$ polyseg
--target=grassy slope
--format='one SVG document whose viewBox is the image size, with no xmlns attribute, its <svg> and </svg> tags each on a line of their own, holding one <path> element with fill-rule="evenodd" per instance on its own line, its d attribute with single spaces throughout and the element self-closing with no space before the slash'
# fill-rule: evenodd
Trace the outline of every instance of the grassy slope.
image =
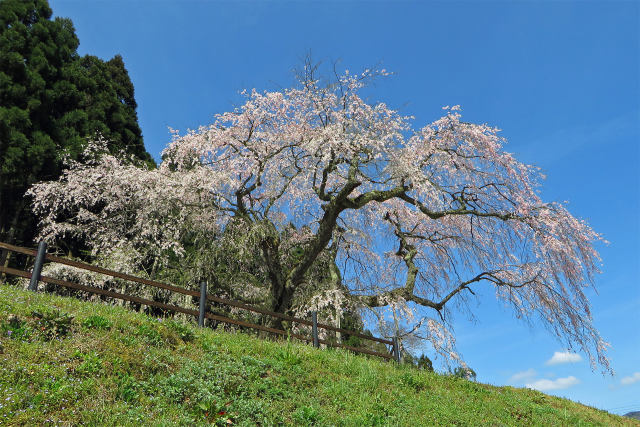
<svg viewBox="0 0 640 427">
<path fill-rule="evenodd" d="M 86 424 L 91 425 L 199 425 L 209 422 L 221 425 L 407 425 L 636 425 L 640 423 L 532 390 L 490 386 L 365 358 L 341 351 L 321 351 L 302 344 L 260 340 L 246 335 L 200 329 L 174 321 L 160 321 L 122 308 L 24 291 L 0 284 L 0 344 L 4 347 L 0 359 L 0 425 Z M 64 338 L 47 340 L 32 313 L 46 310 L 53 307 L 74 316 L 71 329 Z M 17 315 L 21 323 L 15 319 L 9 324 L 11 314 Z"/>
</svg>

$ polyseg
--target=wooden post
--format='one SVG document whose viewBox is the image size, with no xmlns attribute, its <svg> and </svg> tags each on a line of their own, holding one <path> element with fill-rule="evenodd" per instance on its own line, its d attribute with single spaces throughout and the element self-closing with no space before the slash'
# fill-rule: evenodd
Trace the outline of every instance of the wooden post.
<svg viewBox="0 0 640 427">
<path fill-rule="evenodd" d="M 31 278 L 30 283 L 28 289 L 32 291 L 37 291 L 38 284 L 41 274 L 42 268 L 46 254 L 47 245 L 45 241 L 40 241 L 38 247 L 37 255 L 36 256 Z"/>
<path fill-rule="evenodd" d="M 198 324 L 200 327 L 204 327 L 204 323 L 206 306 L 206 302 L 207 284 L 204 280 L 200 284 L 200 296 L 199 315 Z"/>
<path fill-rule="evenodd" d="M 3 249 L 0 253 L 0 266 L 4 267 L 8 267 L 9 259 L 9 251 L 5 249 Z M 6 278 L 6 274 L 3 272 L 4 273 L 0 273 L 0 279 L 3 280 Z"/>
<path fill-rule="evenodd" d="M 319 348 L 318 330 L 317 325 L 317 313 L 316 311 L 312 311 L 312 325 L 313 345 L 314 347 Z"/>
</svg>

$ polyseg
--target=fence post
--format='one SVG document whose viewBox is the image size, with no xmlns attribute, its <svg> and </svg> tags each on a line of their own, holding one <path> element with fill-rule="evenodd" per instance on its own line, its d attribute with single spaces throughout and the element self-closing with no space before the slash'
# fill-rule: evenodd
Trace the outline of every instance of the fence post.
<svg viewBox="0 0 640 427">
<path fill-rule="evenodd" d="M 199 313 L 198 326 L 203 328 L 204 324 L 206 304 L 207 282 L 203 280 L 200 284 L 200 298 Z"/>
<path fill-rule="evenodd" d="M 317 325 L 317 311 L 312 311 L 312 325 L 313 345 L 314 347 L 319 348 L 318 330 Z"/>
<path fill-rule="evenodd" d="M 37 254 L 36 256 L 28 289 L 32 291 L 37 291 L 38 284 L 41 274 L 42 268 L 46 254 L 47 245 L 45 241 L 40 241 L 38 247 Z"/>
<path fill-rule="evenodd" d="M 8 265 L 9 251 L 5 249 L 3 249 L 0 253 L 0 266 L 3 267 L 7 267 Z M 3 272 L 4 273 L 0 273 L 0 279 L 4 280 L 6 276 L 7 275 Z"/>
<path fill-rule="evenodd" d="M 401 360 L 400 355 L 399 344 L 398 337 L 396 334 L 393 338 L 393 345 L 394 353 L 394 357 L 397 363 L 400 363 Z"/>
</svg>

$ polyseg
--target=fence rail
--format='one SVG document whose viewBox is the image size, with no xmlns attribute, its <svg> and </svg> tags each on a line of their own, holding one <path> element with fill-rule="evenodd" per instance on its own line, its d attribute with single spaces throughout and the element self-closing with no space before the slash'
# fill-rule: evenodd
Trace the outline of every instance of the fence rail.
<svg viewBox="0 0 640 427">
<path fill-rule="evenodd" d="M 41 241 L 37 250 L 0 242 L 0 249 L 25 255 L 35 257 L 34 267 L 32 272 L 15 269 L 0 265 L 0 272 L 11 275 L 30 279 L 29 289 L 36 291 L 38 282 L 43 282 L 149 306 L 190 315 L 196 317 L 200 326 L 204 326 L 204 318 L 210 319 L 220 322 L 259 330 L 282 336 L 289 336 L 306 342 L 310 342 L 317 347 L 321 344 L 331 347 L 337 347 L 347 349 L 351 351 L 380 357 L 400 361 L 399 347 L 397 336 L 392 340 L 374 337 L 326 324 L 317 322 L 317 315 L 313 311 L 311 320 L 294 317 L 245 304 L 241 302 L 206 294 L 206 284 L 201 284 L 200 292 L 122 273 L 89 264 L 60 257 L 46 253 L 46 244 Z M 71 282 L 41 275 L 42 266 L 46 261 L 62 264 L 81 269 L 186 295 L 199 298 L 199 310 L 187 308 L 148 299 Z M 211 301 L 253 312 L 312 327 L 312 337 L 222 316 L 207 312 L 206 307 L 208 301 Z M 328 341 L 318 337 L 318 328 L 342 333 L 391 346 L 393 351 L 389 354 Z"/>
</svg>

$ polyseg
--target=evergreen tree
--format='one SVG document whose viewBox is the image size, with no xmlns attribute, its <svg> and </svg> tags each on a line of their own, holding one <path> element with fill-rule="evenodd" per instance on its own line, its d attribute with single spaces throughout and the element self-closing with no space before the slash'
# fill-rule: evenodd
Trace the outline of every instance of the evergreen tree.
<svg viewBox="0 0 640 427">
<path fill-rule="evenodd" d="M 137 121 L 137 104 L 134 97 L 134 88 L 124 64 L 122 57 L 118 55 L 106 62 L 94 56 L 87 55 L 74 63 L 78 69 L 73 73 L 76 79 L 75 84 L 83 95 L 79 105 L 80 109 L 87 113 L 87 119 L 83 132 L 88 135 L 99 131 L 111 144 L 111 151 L 123 150 L 151 164 L 155 163 L 146 151 L 142 139 L 142 134 Z"/>
<path fill-rule="evenodd" d="M 0 240 L 28 244 L 35 232 L 35 221 L 24 198 L 25 191 L 32 183 L 56 178 L 61 173 L 63 153 L 75 158 L 81 152 L 87 138 L 99 132 L 112 143 L 110 150 L 117 151 L 123 149 L 152 164 L 152 158 L 145 150 L 137 118 L 133 87 L 120 55 L 106 62 L 92 56 L 79 57 L 76 50 L 79 44 L 72 22 L 64 18 L 51 19 L 52 11 L 46 0 L 3 0 L 0 4 Z"/>
<path fill-rule="evenodd" d="M 416 363 L 418 368 L 421 369 L 433 372 L 434 371 L 432 362 L 430 358 L 424 354 L 422 354 Z"/>
</svg>

